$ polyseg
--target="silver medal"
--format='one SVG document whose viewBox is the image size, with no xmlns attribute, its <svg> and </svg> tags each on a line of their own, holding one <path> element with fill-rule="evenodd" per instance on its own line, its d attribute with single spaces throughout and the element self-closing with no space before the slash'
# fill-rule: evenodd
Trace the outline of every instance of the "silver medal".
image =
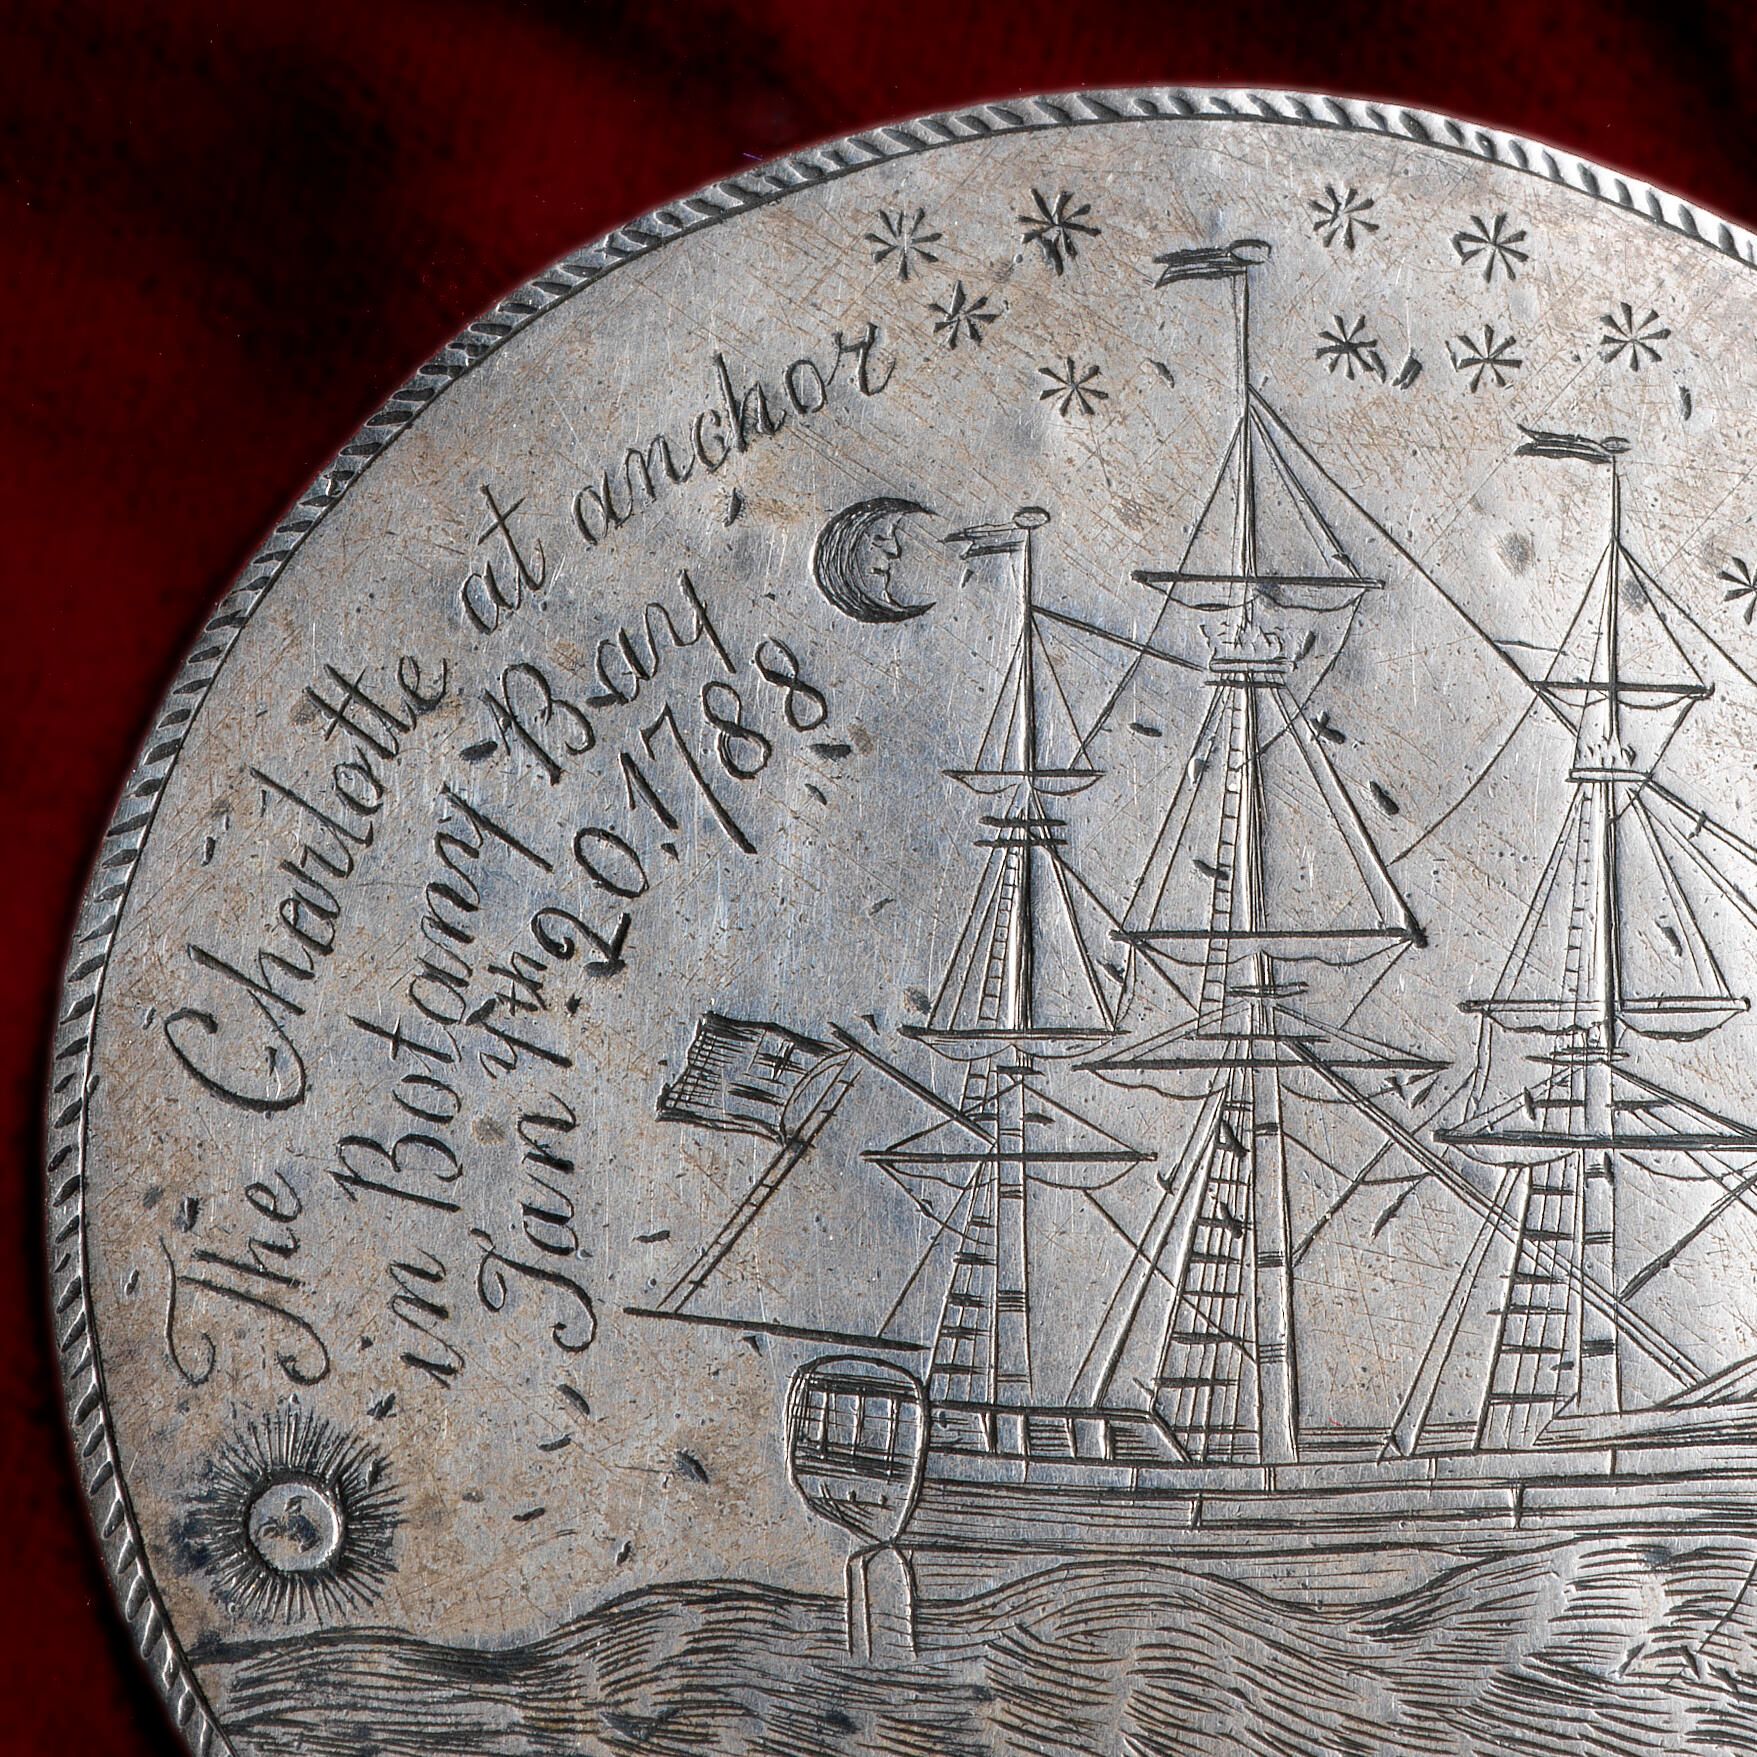
<svg viewBox="0 0 1757 1757">
<path fill-rule="evenodd" d="M 1719 1753 L 1757 1749 L 1757 638 L 1752 239 L 1675 199 L 1535 145 L 1439 117 L 1328 99 L 1145 90 L 1023 101 L 892 127 L 746 174 L 625 227 L 510 298 L 392 400 L 279 529 L 210 622 L 146 741 L 78 921 L 49 1098 L 50 1245 L 69 1408 L 117 1596 L 192 1750 L 255 1753 L 1303 1753 Z"/>
</svg>

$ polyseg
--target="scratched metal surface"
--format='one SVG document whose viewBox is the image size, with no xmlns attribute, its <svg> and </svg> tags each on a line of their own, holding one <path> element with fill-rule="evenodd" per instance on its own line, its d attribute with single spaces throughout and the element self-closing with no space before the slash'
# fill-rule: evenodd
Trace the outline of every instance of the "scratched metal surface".
<svg viewBox="0 0 1757 1757">
<path fill-rule="evenodd" d="M 192 1747 L 246 1751 L 1721 1751 L 1757 1748 L 1757 1292 L 1752 607 L 1757 604 L 1749 238 L 1622 178 L 1443 119 L 1315 100 L 1140 93 L 1016 104 L 870 135 L 705 191 L 559 266 L 448 350 L 338 461 L 216 615 L 147 743 L 80 920 L 50 1102 L 51 1245 L 72 1415 L 117 1591 Z"/>
</svg>

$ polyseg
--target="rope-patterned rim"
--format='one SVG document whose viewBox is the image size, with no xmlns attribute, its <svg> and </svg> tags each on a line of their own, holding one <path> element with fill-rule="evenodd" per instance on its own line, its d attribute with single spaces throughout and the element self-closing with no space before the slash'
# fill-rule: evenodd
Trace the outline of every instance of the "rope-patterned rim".
<svg viewBox="0 0 1757 1757">
<path fill-rule="evenodd" d="M 75 926 L 54 1033 L 46 1125 L 47 1223 L 53 1325 L 67 1411 L 85 1490 L 114 1592 L 176 1726 L 198 1757 L 233 1752 L 190 1670 L 150 1573 L 113 1442 L 88 1293 L 84 1201 L 86 1100 L 92 1088 L 91 1029 L 135 867 L 185 735 L 244 625 L 308 535 L 394 439 L 446 389 L 526 325 L 625 262 L 747 211 L 882 162 L 994 135 L 1133 122 L 1247 121 L 1385 136 L 1514 168 L 1626 210 L 1747 265 L 1757 266 L 1757 236 L 1664 191 L 1573 155 L 1499 130 L 1401 106 L 1317 95 L 1155 87 L 1009 99 L 876 128 L 745 171 L 634 220 L 552 266 L 473 323 L 367 420 L 255 554 L 204 627 L 165 698 L 102 840 Z"/>
</svg>

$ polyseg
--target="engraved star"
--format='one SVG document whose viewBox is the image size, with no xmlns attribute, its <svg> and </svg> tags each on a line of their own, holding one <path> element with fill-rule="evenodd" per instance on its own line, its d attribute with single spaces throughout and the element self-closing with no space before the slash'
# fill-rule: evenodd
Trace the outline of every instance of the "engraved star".
<svg viewBox="0 0 1757 1757">
<path fill-rule="evenodd" d="M 1095 412 L 1096 401 L 1108 400 L 1109 392 L 1095 388 L 1094 381 L 1101 376 L 1101 369 L 1094 364 L 1080 370 L 1071 356 L 1064 356 L 1064 367 L 1042 366 L 1036 370 L 1049 381 L 1049 387 L 1039 393 L 1039 401 L 1058 400 L 1058 412 L 1065 419 L 1077 408 L 1082 415 L 1090 415 Z"/>
<path fill-rule="evenodd" d="M 1075 205 L 1072 193 L 1064 189 L 1051 201 L 1039 190 L 1033 187 L 1032 196 L 1036 212 L 1017 215 L 1025 228 L 1022 241 L 1028 245 L 1035 243 L 1042 249 L 1046 261 L 1058 276 L 1065 272 L 1067 264 L 1078 258 L 1078 236 L 1097 237 L 1102 229 L 1085 221 L 1092 211 L 1090 203 Z"/>
<path fill-rule="evenodd" d="M 1348 379 L 1353 382 L 1358 371 L 1385 379 L 1386 369 L 1376 336 L 1367 335 L 1364 315 L 1348 321 L 1339 313 L 1334 315 L 1334 329 L 1320 330 L 1320 343 L 1313 355 L 1324 362 L 1333 375 L 1339 367 L 1345 368 Z"/>
<path fill-rule="evenodd" d="M 1523 358 L 1512 353 L 1518 338 L 1511 334 L 1499 338 L 1492 324 L 1486 324 L 1479 338 L 1462 333 L 1446 345 L 1456 373 L 1470 375 L 1469 388 L 1473 393 L 1479 390 L 1485 379 L 1491 376 L 1496 388 L 1506 388 L 1513 374 L 1525 364 Z"/>
<path fill-rule="evenodd" d="M 1743 600 L 1742 620 L 1749 628 L 1757 617 L 1757 573 L 1743 557 L 1733 557 L 1727 568 L 1720 570 L 1718 578 L 1728 583 L 1730 588 L 1724 593 L 1723 601 L 1729 603 Z"/>
<path fill-rule="evenodd" d="M 960 279 L 947 302 L 930 301 L 930 309 L 939 314 L 933 324 L 934 333 L 944 337 L 948 350 L 955 349 L 962 336 L 977 346 L 982 342 L 984 326 L 997 320 L 1001 313 L 990 309 L 987 294 L 971 299 Z"/>
<path fill-rule="evenodd" d="M 1615 310 L 1603 315 L 1604 332 L 1599 339 L 1600 358 L 1609 365 L 1624 357 L 1632 371 L 1639 371 L 1644 361 L 1658 363 L 1663 357 L 1657 343 L 1671 337 L 1671 329 L 1659 324 L 1657 311 L 1651 308 L 1642 319 L 1636 320 L 1633 306 L 1625 301 Z"/>
<path fill-rule="evenodd" d="M 1356 247 L 1358 233 L 1373 233 L 1380 229 L 1379 224 L 1363 217 L 1375 204 L 1375 198 L 1361 196 L 1352 184 L 1340 192 L 1334 184 L 1326 184 L 1324 200 L 1313 199 L 1307 204 L 1316 216 L 1311 227 L 1327 248 L 1333 248 L 1339 240 L 1346 250 L 1352 252 Z"/>
<path fill-rule="evenodd" d="M 880 209 L 878 217 L 879 230 L 865 233 L 865 241 L 874 246 L 873 257 L 875 265 L 895 257 L 899 280 L 906 282 L 919 263 L 937 263 L 940 259 L 928 246 L 942 241 L 942 234 L 927 227 L 924 208 L 918 207 L 911 218 L 905 209 Z"/>
<path fill-rule="evenodd" d="M 1529 251 L 1517 247 L 1528 239 L 1527 230 L 1513 228 L 1508 215 L 1501 211 L 1490 222 L 1480 215 L 1471 214 L 1469 226 L 1454 234 L 1451 241 L 1461 264 L 1468 265 L 1482 257 L 1484 283 L 1491 282 L 1498 268 L 1510 280 L 1517 280 L 1517 266 L 1529 260 Z"/>
</svg>

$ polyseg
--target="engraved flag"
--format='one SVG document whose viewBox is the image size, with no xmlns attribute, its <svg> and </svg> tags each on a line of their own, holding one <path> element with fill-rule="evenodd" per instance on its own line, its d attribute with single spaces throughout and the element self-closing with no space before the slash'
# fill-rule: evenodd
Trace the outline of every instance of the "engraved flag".
<svg viewBox="0 0 1757 1757">
<path fill-rule="evenodd" d="M 1152 259 L 1162 269 L 1155 286 L 1161 288 L 1186 280 L 1232 278 L 1265 261 L 1271 248 L 1264 240 L 1239 239 L 1228 245 L 1213 247 L 1195 247 L 1167 252 Z"/>
<path fill-rule="evenodd" d="M 947 544 L 962 545 L 962 558 L 968 561 L 989 554 L 1021 553 L 1026 546 L 1031 527 L 1011 521 L 1004 523 L 977 524 L 951 533 L 943 539 Z"/>
<path fill-rule="evenodd" d="M 1599 439 L 1577 434 L 1531 428 L 1520 423 L 1520 429 L 1526 436 L 1526 442 L 1517 447 L 1514 456 L 1566 459 L 1606 465 L 1628 450 L 1630 442 L 1617 436 L 1609 436 Z"/>
<path fill-rule="evenodd" d="M 828 1064 L 844 1062 L 847 1052 L 771 1022 L 739 1019 L 711 1012 L 702 1017 L 679 1077 L 661 1090 L 657 1110 L 660 1120 L 691 1123 L 726 1132 L 747 1132 L 782 1143 L 794 1133 L 791 1124 L 803 1107 L 794 1103 L 808 1083 L 815 1094 L 824 1086 L 811 1077 Z"/>
</svg>

